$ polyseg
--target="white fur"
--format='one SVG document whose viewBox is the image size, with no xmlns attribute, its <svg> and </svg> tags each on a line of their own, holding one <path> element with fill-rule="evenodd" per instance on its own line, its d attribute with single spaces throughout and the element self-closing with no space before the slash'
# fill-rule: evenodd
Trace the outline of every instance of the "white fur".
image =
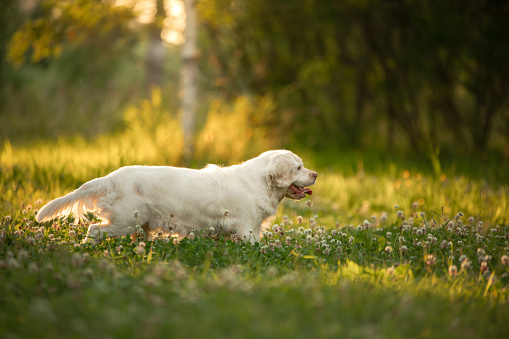
<svg viewBox="0 0 509 339">
<path fill-rule="evenodd" d="M 160 229 L 185 236 L 194 230 L 208 231 L 211 227 L 233 232 L 242 238 L 246 237 L 252 241 L 259 240 L 262 224 L 276 214 L 278 205 L 283 198 L 302 199 L 304 194 L 296 194 L 289 188 L 291 184 L 301 187 L 306 187 L 315 183 L 317 174 L 303 167 L 301 159 L 290 151 L 278 150 L 266 152 L 255 158 L 238 165 L 223 168 L 211 164 L 200 170 L 162 166 L 129 166 L 120 168 L 106 176 L 89 181 L 73 192 L 52 201 L 40 209 L 36 217 L 37 221 L 41 222 L 72 213 L 82 220 L 88 211 L 93 211 L 102 223 L 89 225 L 87 238 L 95 238 L 105 233 L 109 236 L 123 236 L 134 233 L 137 225 L 143 225 L 150 230 Z"/>
</svg>

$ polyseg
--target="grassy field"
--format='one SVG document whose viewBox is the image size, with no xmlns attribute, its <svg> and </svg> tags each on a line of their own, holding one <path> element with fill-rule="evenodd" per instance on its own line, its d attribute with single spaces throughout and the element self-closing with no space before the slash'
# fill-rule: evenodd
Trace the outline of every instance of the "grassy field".
<svg viewBox="0 0 509 339">
<path fill-rule="evenodd" d="M 155 132 L 151 137 L 133 131 L 92 141 L 71 140 L 20 147 L 4 144 L 0 154 L 0 331 L 5 338 L 53 337 L 106 338 L 200 337 L 258 338 L 263 337 L 329 337 L 342 335 L 348 338 L 480 338 L 508 337 L 509 236 L 508 185 L 494 180 L 487 181 L 446 167 L 434 172 L 422 167 L 389 163 L 377 170 L 372 170 L 374 161 L 360 156 L 352 163 L 334 158 L 334 169 L 316 167 L 319 176 L 309 203 L 287 201 L 281 206 L 273 227 L 265 232 L 261 242 L 254 244 L 196 234 L 179 242 L 165 234 L 149 237 L 108 239 L 96 244 L 82 244 L 87 226 L 70 219 L 41 224 L 34 221 L 35 212 L 46 202 L 70 191 L 86 181 L 127 164 L 169 164 L 179 156 L 178 151 L 166 148 Z M 299 152 L 311 168 L 322 162 L 303 152 Z M 196 167 L 215 158 L 212 152 L 196 162 Z M 245 159 L 255 154 L 236 155 Z"/>
</svg>

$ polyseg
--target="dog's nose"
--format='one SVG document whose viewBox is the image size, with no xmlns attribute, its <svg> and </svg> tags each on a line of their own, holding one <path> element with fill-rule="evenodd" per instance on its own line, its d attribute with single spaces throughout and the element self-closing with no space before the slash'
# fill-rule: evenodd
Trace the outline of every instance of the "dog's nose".
<svg viewBox="0 0 509 339">
<path fill-rule="evenodd" d="M 316 172 L 312 172 L 311 174 L 311 178 L 312 176 L 315 180 L 317 177 L 317 173 Z"/>
</svg>

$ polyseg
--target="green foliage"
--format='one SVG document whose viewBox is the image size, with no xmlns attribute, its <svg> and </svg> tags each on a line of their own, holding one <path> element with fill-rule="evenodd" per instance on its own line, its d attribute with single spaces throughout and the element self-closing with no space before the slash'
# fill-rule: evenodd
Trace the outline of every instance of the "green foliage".
<svg viewBox="0 0 509 339">
<path fill-rule="evenodd" d="M 25 63 L 25 56 L 29 49 L 31 53 L 30 61 L 36 63 L 51 56 L 59 56 L 62 52 L 64 43 L 78 44 L 91 44 L 106 48 L 112 47 L 111 41 L 126 32 L 129 21 L 133 19 L 133 13 L 124 7 L 114 6 L 112 2 L 77 0 L 60 1 L 46 0 L 41 3 L 40 7 L 41 11 L 39 16 L 33 20 L 29 21 L 13 35 L 9 43 L 7 56 L 10 62 L 19 67 Z M 109 49 L 110 54 L 115 50 Z M 117 39 L 117 43 L 123 41 Z"/>
<path fill-rule="evenodd" d="M 507 143 L 507 87 L 509 49 L 507 44 L 509 28 L 506 18 L 507 5 L 502 2 L 452 1 L 396 2 L 362 1 L 322 2 L 318 1 L 260 1 L 248 1 L 240 7 L 228 7 L 229 1 L 216 1 L 213 10 L 203 10 L 204 24 L 212 40 L 221 39 L 210 51 L 217 61 L 217 76 L 228 78 L 220 86 L 234 96 L 246 86 L 256 93 L 271 93 L 284 111 L 292 117 L 287 126 L 294 143 L 321 148 L 342 145 L 366 148 L 371 147 L 401 150 L 412 150 L 431 155 L 439 148 L 444 152 L 469 154 L 491 150 L 501 151 Z M 224 23 L 217 20 L 218 12 L 229 18 Z"/>
<path fill-rule="evenodd" d="M 439 338 L 489 335 L 495 337 L 507 337 L 509 266 L 507 186 L 494 188 L 467 177 L 435 177 L 431 169 L 427 175 L 417 167 L 406 171 L 393 164 L 370 173 L 360 162 L 350 174 L 347 157 L 342 164 L 344 174 L 320 170 L 317 183 L 313 188 L 313 203 L 287 201 L 281 207 L 273 226 L 265 231 L 260 243 L 242 242 L 238 239 L 197 232 L 179 241 L 169 235 L 156 232 L 146 235 L 140 231 L 135 237 L 105 238 L 82 244 L 89 223 L 77 223 L 71 218 L 40 224 L 35 221 L 35 214 L 44 202 L 64 194 L 86 181 L 127 164 L 163 164 L 179 150 L 161 147 L 166 139 L 155 136 L 176 130 L 161 104 L 161 92 L 154 90 L 152 97 L 126 112 L 126 132 L 103 137 L 92 143 L 77 139 L 19 148 L 6 143 L 0 155 L 0 289 L 0 327 L 6 335 L 28 337 L 161 336 L 171 332 L 174 337 L 278 337 L 285 336 L 308 337 L 345 335 L 351 337 L 381 336 L 396 337 L 432 336 Z M 242 109 L 218 108 L 216 119 L 243 116 Z"/>
<path fill-rule="evenodd" d="M 507 158 L 508 65 L 506 5 L 502 2 L 455 1 L 443 3 L 438 1 L 416 2 L 345 1 L 337 2 L 255 0 L 243 4 L 226 0 L 197 2 L 200 24 L 200 83 L 199 128 L 204 125 L 210 104 L 218 99 L 232 106 L 240 97 L 271 98 L 270 115 L 263 110 L 252 115 L 262 135 L 277 135 L 285 147 L 302 147 L 324 150 L 351 148 L 406 153 L 417 152 L 428 157 L 437 169 L 442 157 L 477 154 L 484 158 L 494 155 Z M 157 1 L 154 22 L 149 24 L 135 23 L 141 6 L 128 1 L 125 6 L 116 6 L 115 2 L 82 0 L 62 1 L 45 0 L 30 13 L 0 18 L 8 29 L 3 41 L 11 39 L 6 52 L 12 65 L 24 64 L 17 71 L 5 65 L 2 80 L 5 123 L 0 135 L 5 140 L 37 135 L 52 136 L 80 132 L 87 136 L 119 128 L 122 117 L 121 110 L 150 95 L 151 86 L 161 86 L 170 111 L 177 112 L 180 53 L 177 48 L 167 46 L 157 49 L 164 15 L 162 1 Z M 164 66 L 153 56 L 163 52 Z M 26 58 L 35 64 L 25 65 Z"/>
<path fill-rule="evenodd" d="M 22 218 L 3 218 L 0 224 L 0 326 L 9 335 L 52 337 L 56 335 L 75 336 L 109 335 L 127 337 L 161 335 L 169 331 L 176 337 L 193 335 L 201 337 L 231 336 L 235 337 L 284 336 L 290 335 L 300 337 L 344 334 L 362 337 L 375 334 L 393 337 L 408 337 L 431 334 L 436 337 L 475 335 L 506 336 L 508 331 L 503 322 L 507 315 L 509 273 L 506 241 L 507 227 L 498 227 L 487 232 L 458 216 L 450 222 L 435 226 L 422 219 L 412 227 L 407 221 L 366 223 L 356 228 L 315 226 L 284 218 L 269 231 L 265 232 L 261 243 L 252 244 L 229 239 L 199 235 L 176 242 L 166 235 L 156 235 L 148 241 L 141 235 L 134 240 L 130 237 L 111 239 L 82 244 L 86 228 L 70 219 L 39 225 L 34 222 L 34 209 L 29 209 Z"/>
</svg>

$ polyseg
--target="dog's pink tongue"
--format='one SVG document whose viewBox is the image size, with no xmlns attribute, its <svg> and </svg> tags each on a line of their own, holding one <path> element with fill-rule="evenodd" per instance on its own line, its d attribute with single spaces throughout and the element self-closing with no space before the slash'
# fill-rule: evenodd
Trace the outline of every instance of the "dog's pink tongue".
<svg viewBox="0 0 509 339">
<path fill-rule="evenodd" d="M 303 190 L 305 194 L 312 195 L 312 190 L 308 189 L 309 188 L 304 188 Z"/>
</svg>

